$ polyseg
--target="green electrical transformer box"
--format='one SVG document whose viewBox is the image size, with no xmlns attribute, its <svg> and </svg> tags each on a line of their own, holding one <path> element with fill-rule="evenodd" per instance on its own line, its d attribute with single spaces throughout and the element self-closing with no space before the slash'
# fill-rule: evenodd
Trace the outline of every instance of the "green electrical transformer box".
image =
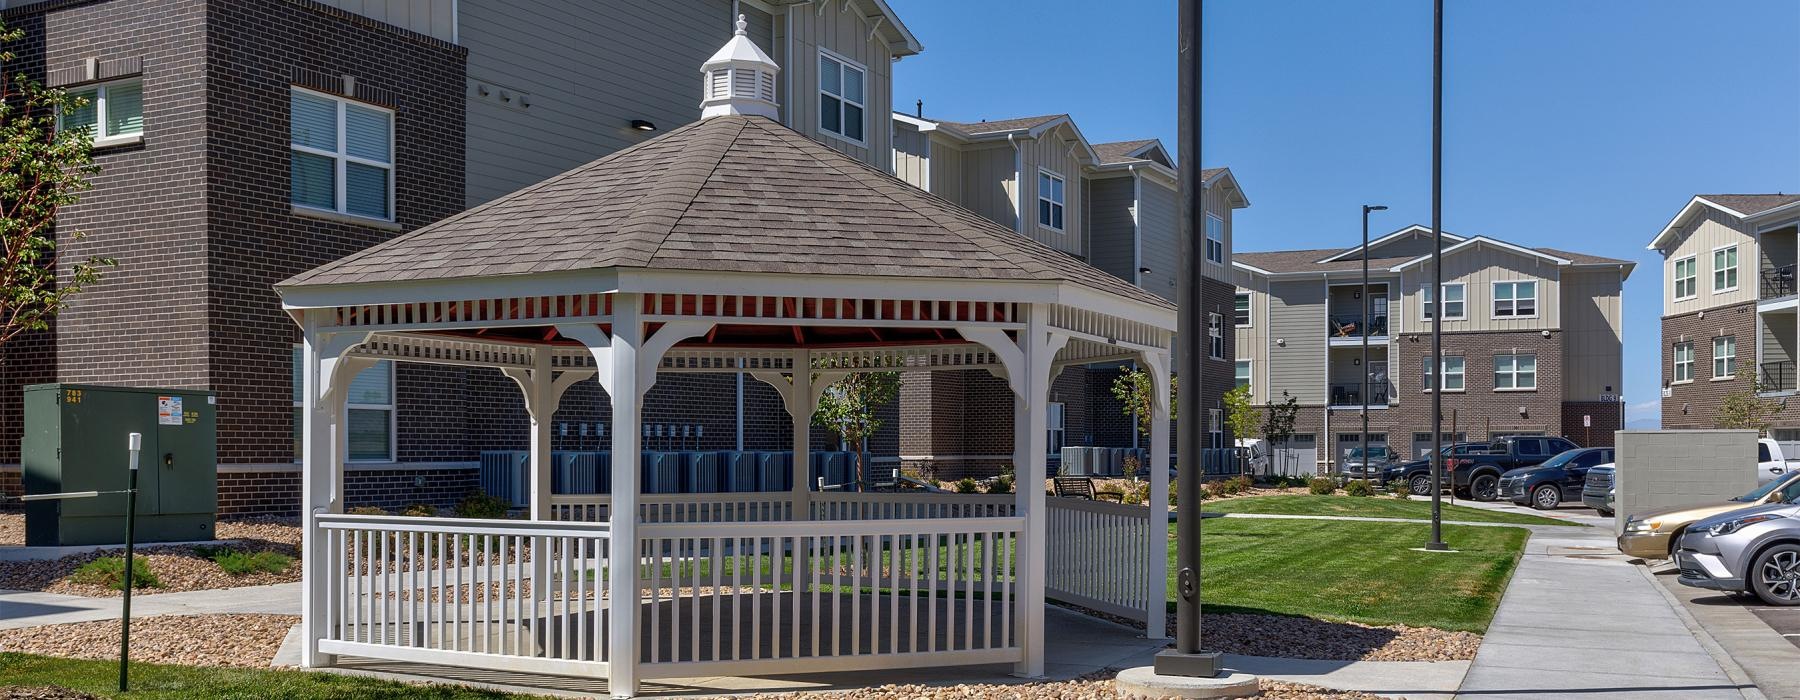
<svg viewBox="0 0 1800 700">
<path fill-rule="evenodd" d="M 129 433 L 142 434 L 134 538 L 139 542 L 203 541 L 213 539 L 217 505 L 216 410 L 214 394 L 205 391 L 66 384 L 28 385 L 24 391 L 25 421 L 22 452 L 24 494 L 124 491 L 129 485 Z M 30 546 L 68 546 L 123 543 L 127 496 L 122 493 L 103 493 L 97 497 L 36 501 L 26 503 L 26 544 Z"/>
</svg>

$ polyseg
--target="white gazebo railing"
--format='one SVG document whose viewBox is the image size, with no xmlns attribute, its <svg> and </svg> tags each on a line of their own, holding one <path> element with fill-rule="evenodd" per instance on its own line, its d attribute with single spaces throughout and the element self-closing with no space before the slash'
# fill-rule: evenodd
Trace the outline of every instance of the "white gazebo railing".
<svg viewBox="0 0 1800 700">
<path fill-rule="evenodd" d="M 1152 630 L 1161 631 L 1165 612 L 1167 562 L 1153 545 L 1154 528 L 1168 529 L 1167 511 L 1159 508 L 1066 498 L 1048 499 L 1046 596 L 1106 613 L 1145 620 Z"/>
<path fill-rule="evenodd" d="M 610 529 L 607 524 L 397 517 L 318 514 L 312 521 L 322 532 L 328 569 L 342 574 L 325 580 L 323 635 L 318 644 L 322 653 L 566 675 L 594 675 L 608 672 L 605 643 Z"/>
</svg>

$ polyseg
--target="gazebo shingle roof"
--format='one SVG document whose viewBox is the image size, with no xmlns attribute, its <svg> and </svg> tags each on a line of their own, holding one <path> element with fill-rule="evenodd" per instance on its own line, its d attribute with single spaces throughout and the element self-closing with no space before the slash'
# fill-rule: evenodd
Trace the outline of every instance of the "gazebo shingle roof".
<svg viewBox="0 0 1800 700">
<path fill-rule="evenodd" d="M 704 119 L 469 210 L 281 282 L 278 287 L 461 278 L 622 267 L 678 270 L 1064 281 L 1167 308 L 1165 301 L 1109 274 L 932 195 L 763 117 L 726 116 Z"/>
</svg>

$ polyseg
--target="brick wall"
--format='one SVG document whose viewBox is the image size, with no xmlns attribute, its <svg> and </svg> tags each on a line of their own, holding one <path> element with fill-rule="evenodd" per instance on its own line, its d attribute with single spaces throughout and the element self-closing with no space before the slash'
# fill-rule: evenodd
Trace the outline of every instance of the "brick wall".
<svg viewBox="0 0 1800 700">
<path fill-rule="evenodd" d="M 1615 432 L 1624 428 L 1623 402 L 1566 402 L 1563 407 L 1564 435 L 1585 447 L 1614 446 Z M 1588 418 L 1591 425 L 1584 425 L 1584 417 Z"/>
<path fill-rule="evenodd" d="M 1466 432 L 1470 439 L 1479 440 L 1497 432 L 1542 432 L 1551 436 L 1563 433 L 1562 356 L 1562 332 L 1552 331 L 1547 338 L 1538 331 L 1444 333 L 1442 337 L 1444 356 L 1462 356 L 1465 361 L 1465 391 L 1443 394 L 1442 430 L 1451 430 L 1451 411 L 1456 412 L 1457 431 Z M 1393 382 L 1401 404 L 1396 410 L 1400 422 L 1408 431 L 1429 432 L 1432 396 L 1422 391 L 1422 370 L 1431 351 L 1430 334 L 1404 334 L 1399 338 L 1400 370 Z M 1536 354 L 1536 391 L 1494 391 L 1493 356 L 1512 352 Z"/>
<path fill-rule="evenodd" d="M 440 507 L 450 507 L 479 486 L 478 470 L 467 467 L 432 467 L 364 470 L 352 467 L 346 471 L 345 495 L 346 507 L 371 506 L 394 509 L 417 503 L 424 503 Z M 228 518 L 256 515 L 299 515 L 302 477 L 298 468 L 272 468 L 267 470 L 228 469 L 219 474 L 219 514 Z"/>
<path fill-rule="evenodd" d="M 399 235 L 400 230 L 296 215 L 289 204 L 289 119 L 291 87 L 296 84 L 335 94 L 344 92 L 343 76 L 354 77 L 356 98 L 394 109 L 394 216 L 401 230 L 411 230 L 460 211 L 464 201 L 464 49 L 304 0 L 248 0 L 206 3 L 207 56 L 205 82 L 207 222 L 206 313 L 211 388 L 219 393 L 220 461 L 229 465 L 292 460 L 291 348 L 298 335 L 293 321 L 281 310 L 271 285 L 295 274 Z M 465 445 L 437 447 L 432 438 L 452 434 L 464 426 L 448 409 L 420 412 L 402 406 L 399 419 L 416 434 L 403 445 L 402 460 L 431 459 L 470 452 Z M 409 368 L 397 374 L 399 396 L 432 396 L 452 385 L 460 370 L 432 371 Z"/>
<path fill-rule="evenodd" d="M 1717 427 L 1717 415 L 1727 395 L 1751 391 L 1755 389 L 1757 321 L 1754 301 L 1742 304 L 1706 310 L 1702 319 L 1700 312 L 1663 317 L 1661 327 L 1661 373 L 1658 378 L 1657 387 L 1668 386 L 1669 396 L 1662 399 L 1662 429 L 1712 429 Z M 1733 380 L 1712 381 L 1712 338 L 1722 335 L 1734 335 L 1737 339 L 1737 372 Z M 1692 342 L 1694 360 L 1692 382 L 1673 384 L 1673 347 L 1678 342 Z M 1789 428 L 1800 427 L 1800 401 L 1788 401 L 1772 418 L 1773 427 Z"/>
<path fill-rule="evenodd" d="M 6 497 L 0 503 L 0 512 L 22 511 L 22 503 L 14 499 L 23 494 L 22 477 L 22 471 L 19 467 L 0 467 L 0 496 Z"/>
</svg>

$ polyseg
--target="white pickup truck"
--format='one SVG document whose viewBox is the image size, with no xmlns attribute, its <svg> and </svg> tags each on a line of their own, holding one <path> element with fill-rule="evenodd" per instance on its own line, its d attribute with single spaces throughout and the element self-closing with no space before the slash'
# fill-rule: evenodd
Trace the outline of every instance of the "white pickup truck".
<svg viewBox="0 0 1800 700">
<path fill-rule="evenodd" d="M 1800 470 L 1800 460 L 1792 460 L 1785 458 L 1781 445 L 1773 439 L 1762 438 L 1758 440 L 1758 456 L 1757 475 L 1759 485 L 1780 477 L 1794 470 Z"/>
</svg>

